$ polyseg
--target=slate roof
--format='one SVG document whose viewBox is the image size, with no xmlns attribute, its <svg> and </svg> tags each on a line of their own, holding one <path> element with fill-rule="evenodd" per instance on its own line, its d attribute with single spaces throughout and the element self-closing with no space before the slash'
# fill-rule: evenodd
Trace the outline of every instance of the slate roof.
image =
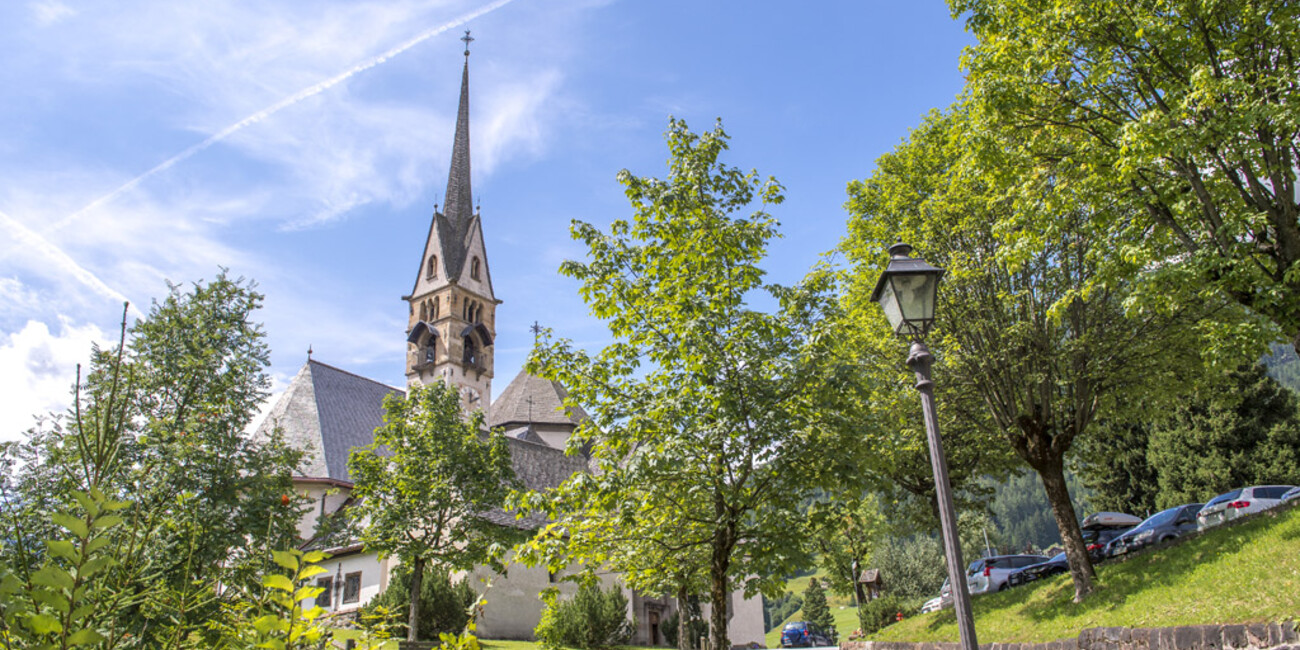
<svg viewBox="0 0 1300 650">
<path fill-rule="evenodd" d="M 587 470 L 587 460 L 581 456 L 566 456 L 563 450 L 553 448 L 544 444 L 507 436 L 506 440 L 510 450 L 514 471 L 521 484 L 529 490 L 542 491 L 556 487 L 575 473 Z M 538 528 L 547 521 L 539 515 L 516 520 L 515 514 L 495 509 L 485 514 L 484 518 L 496 524 L 529 530 Z"/>
<path fill-rule="evenodd" d="M 579 407 L 572 407 L 566 410 L 562 402 L 567 396 L 567 390 L 557 382 L 546 380 L 521 371 L 492 404 L 489 425 L 494 428 L 500 426 L 510 428 L 514 425 L 541 424 L 559 424 L 575 426 L 588 419 L 588 415 Z"/>
<path fill-rule="evenodd" d="M 346 463 L 352 448 L 371 444 L 374 430 L 383 423 L 383 400 L 388 394 L 404 395 L 404 391 L 310 359 L 299 372 L 259 429 L 259 433 L 265 435 L 271 428 L 279 425 L 289 445 L 310 452 L 298 470 L 303 477 L 327 478 L 352 482 Z"/>
</svg>

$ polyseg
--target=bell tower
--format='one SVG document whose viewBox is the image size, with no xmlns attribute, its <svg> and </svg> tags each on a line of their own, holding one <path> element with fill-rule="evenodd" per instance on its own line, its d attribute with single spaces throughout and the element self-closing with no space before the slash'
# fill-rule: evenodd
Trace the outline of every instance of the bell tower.
<svg viewBox="0 0 1300 650">
<path fill-rule="evenodd" d="M 456 126 L 445 201 L 440 211 L 436 205 L 413 289 L 404 299 L 409 305 L 406 371 L 408 385 L 442 380 L 459 387 L 466 410 L 481 409 L 486 411 L 490 403 L 495 331 L 495 309 L 500 303 L 493 293 L 480 215 L 472 203 L 469 126 L 468 66 L 470 31 L 461 40 L 465 42 L 465 56 Z"/>
</svg>

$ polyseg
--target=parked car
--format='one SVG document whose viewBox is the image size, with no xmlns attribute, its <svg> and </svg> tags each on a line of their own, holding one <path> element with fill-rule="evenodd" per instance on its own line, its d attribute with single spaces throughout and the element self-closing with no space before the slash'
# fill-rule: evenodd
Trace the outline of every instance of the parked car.
<svg viewBox="0 0 1300 650">
<path fill-rule="evenodd" d="M 1197 514 L 1198 529 L 1202 530 L 1248 514 L 1268 509 L 1281 503 L 1283 495 L 1294 486 L 1271 485 L 1273 486 L 1255 486 L 1238 489 L 1220 495 L 1209 501 Z"/>
<path fill-rule="evenodd" d="M 784 626 L 781 636 L 781 647 L 822 647 L 832 645 L 830 637 L 815 625 L 808 622 L 790 622 Z"/>
<path fill-rule="evenodd" d="M 1141 519 L 1135 516 L 1123 513 L 1111 512 L 1098 512 L 1085 517 L 1080 526 L 1083 539 L 1092 560 L 1097 561 L 1104 559 L 1107 544 L 1124 533 L 1141 523 Z"/>
<path fill-rule="evenodd" d="M 926 613 L 938 611 L 940 610 L 943 604 L 943 597 L 941 596 L 929 600 L 924 603 L 921 608 L 921 613 Z"/>
<path fill-rule="evenodd" d="M 1015 571 L 1046 561 L 1046 557 L 1038 555 L 1002 555 L 983 558 L 974 562 L 968 567 L 967 578 L 969 593 L 975 595 L 1000 591 L 1006 588 L 1007 577 Z"/>
<path fill-rule="evenodd" d="M 1012 572 L 1007 579 L 1007 586 L 1012 587 L 1045 578 L 1068 571 L 1068 563 L 1066 559 L 1066 554 L 1062 552 L 1043 562 Z"/>
<path fill-rule="evenodd" d="M 1198 502 L 1174 507 L 1158 512 L 1113 540 L 1107 548 L 1107 556 L 1111 557 L 1131 552 L 1151 544 L 1166 541 L 1197 530 L 1196 514 L 1204 506 Z"/>
<path fill-rule="evenodd" d="M 1282 495 L 1281 500 L 1284 502 L 1288 502 L 1300 498 L 1300 486 L 1292 488 Z"/>
</svg>

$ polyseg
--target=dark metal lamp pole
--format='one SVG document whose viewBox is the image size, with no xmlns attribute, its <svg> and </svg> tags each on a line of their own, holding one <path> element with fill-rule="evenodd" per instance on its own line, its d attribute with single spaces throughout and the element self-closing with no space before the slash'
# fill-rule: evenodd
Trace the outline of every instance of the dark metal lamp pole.
<svg viewBox="0 0 1300 650">
<path fill-rule="evenodd" d="M 906 363 L 916 374 L 916 388 L 921 395 L 927 437 L 939 508 L 943 544 L 949 581 L 963 650 L 979 650 L 977 642 L 957 527 L 957 521 L 951 493 L 946 457 L 939 434 L 930 369 L 933 357 L 922 340 L 933 323 L 937 285 L 945 270 L 930 265 L 923 260 L 910 257 L 911 246 L 901 243 L 890 246 L 891 259 L 873 291 L 872 300 L 880 304 L 896 334 L 910 338 L 912 342 Z"/>
</svg>

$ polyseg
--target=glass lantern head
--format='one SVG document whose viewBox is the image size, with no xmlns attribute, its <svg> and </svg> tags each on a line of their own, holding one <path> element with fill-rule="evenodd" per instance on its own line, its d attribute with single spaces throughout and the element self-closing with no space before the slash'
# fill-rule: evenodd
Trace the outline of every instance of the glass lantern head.
<svg viewBox="0 0 1300 650">
<path fill-rule="evenodd" d="M 937 286 L 945 270 L 931 265 L 921 259 L 910 257 L 911 245 L 899 243 L 890 247 L 891 260 L 882 273 L 872 294 L 871 299 L 881 305 L 889 322 L 895 333 L 913 340 L 919 340 L 928 332 L 933 323 Z"/>
</svg>

